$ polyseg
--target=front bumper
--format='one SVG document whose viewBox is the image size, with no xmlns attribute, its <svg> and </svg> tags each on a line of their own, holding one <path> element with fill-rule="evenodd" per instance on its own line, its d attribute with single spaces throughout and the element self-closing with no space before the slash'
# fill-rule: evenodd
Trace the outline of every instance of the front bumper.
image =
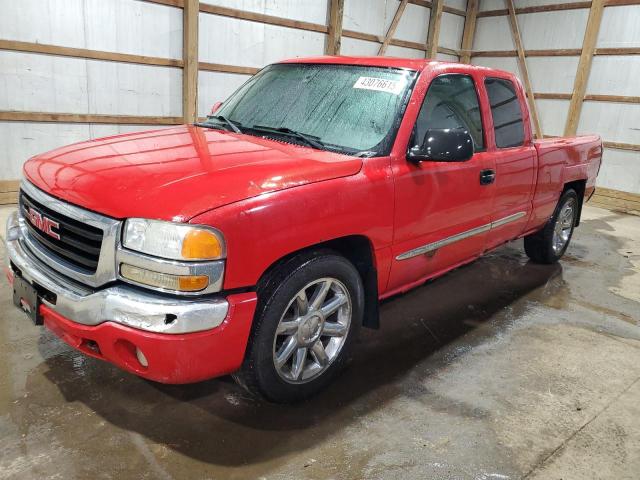
<svg viewBox="0 0 640 480">
<path fill-rule="evenodd" d="M 6 237 L 8 264 L 7 276 L 12 283 L 14 275 L 19 275 L 44 293 L 40 312 L 46 326 L 72 346 L 92 356 L 104 359 L 141 376 L 165 383 L 188 383 L 228 373 L 238 368 L 242 361 L 256 302 L 255 293 L 185 299 L 147 292 L 136 287 L 118 284 L 101 289 L 94 290 L 61 275 L 43 263 L 30 252 L 22 240 L 21 218 L 14 212 L 8 219 Z M 148 361 L 148 366 L 144 366 L 136 359 L 135 348 L 141 349 Z"/>
</svg>

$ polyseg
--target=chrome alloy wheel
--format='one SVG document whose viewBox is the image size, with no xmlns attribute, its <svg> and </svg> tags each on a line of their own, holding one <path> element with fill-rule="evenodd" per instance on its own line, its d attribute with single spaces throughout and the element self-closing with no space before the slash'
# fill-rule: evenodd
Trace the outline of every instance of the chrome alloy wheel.
<svg viewBox="0 0 640 480">
<path fill-rule="evenodd" d="M 290 383 L 304 383 L 322 374 L 338 356 L 348 334 L 352 315 L 352 302 L 347 288 L 338 279 L 326 277 L 311 282 L 299 291 L 290 301 L 281 318 L 277 327 L 273 345 L 273 359 L 276 370 L 282 379 Z"/>
<path fill-rule="evenodd" d="M 556 255 L 560 254 L 569 240 L 573 228 L 576 206 L 576 202 L 574 198 L 570 198 L 562 207 L 556 219 L 552 240 L 552 246 L 553 250 Z"/>
</svg>

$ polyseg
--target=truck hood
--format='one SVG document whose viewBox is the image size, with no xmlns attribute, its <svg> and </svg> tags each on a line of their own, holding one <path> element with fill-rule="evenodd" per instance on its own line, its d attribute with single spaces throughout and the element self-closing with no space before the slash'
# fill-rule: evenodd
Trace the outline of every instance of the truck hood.
<svg viewBox="0 0 640 480">
<path fill-rule="evenodd" d="M 178 221 L 185 221 L 205 211 L 255 196 L 302 185 L 356 174 L 362 166 L 362 159 L 247 135 L 197 127 L 189 125 L 166 129 L 114 136 L 70 145 L 34 157 L 25 163 L 24 172 L 27 179 L 41 189 L 58 198 L 114 218 L 139 217 Z"/>
</svg>

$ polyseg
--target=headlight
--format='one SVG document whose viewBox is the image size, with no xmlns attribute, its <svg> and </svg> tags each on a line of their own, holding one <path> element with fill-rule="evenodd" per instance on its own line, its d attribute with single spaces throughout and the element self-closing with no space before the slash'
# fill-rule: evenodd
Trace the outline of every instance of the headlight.
<svg viewBox="0 0 640 480">
<path fill-rule="evenodd" d="M 142 219 L 127 219 L 125 224 L 122 242 L 124 247 L 132 250 L 151 255 L 174 260 L 213 260 L 222 258 L 226 255 L 224 240 L 221 233 L 211 227 L 201 226 L 195 226 L 162 221 Z"/>
</svg>

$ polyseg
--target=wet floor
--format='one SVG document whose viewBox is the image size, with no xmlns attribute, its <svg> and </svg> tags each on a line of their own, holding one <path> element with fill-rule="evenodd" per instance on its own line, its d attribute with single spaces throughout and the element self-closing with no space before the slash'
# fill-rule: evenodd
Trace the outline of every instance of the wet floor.
<svg viewBox="0 0 640 480">
<path fill-rule="evenodd" d="M 520 241 L 409 293 L 383 303 L 380 331 L 362 330 L 352 363 L 334 385 L 313 399 L 297 406 L 276 406 L 252 400 L 228 378 L 186 386 L 165 386 L 139 379 L 98 360 L 83 357 L 45 330 L 34 326 L 12 306 L 9 287 L 0 286 L 0 478 L 206 479 L 405 478 L 507 479 L 524 478 L 639 478 L 640 458 L 640 218 L 589 207 L 564 261 L 551 267 L 528 263 Z"/>
</svg>

